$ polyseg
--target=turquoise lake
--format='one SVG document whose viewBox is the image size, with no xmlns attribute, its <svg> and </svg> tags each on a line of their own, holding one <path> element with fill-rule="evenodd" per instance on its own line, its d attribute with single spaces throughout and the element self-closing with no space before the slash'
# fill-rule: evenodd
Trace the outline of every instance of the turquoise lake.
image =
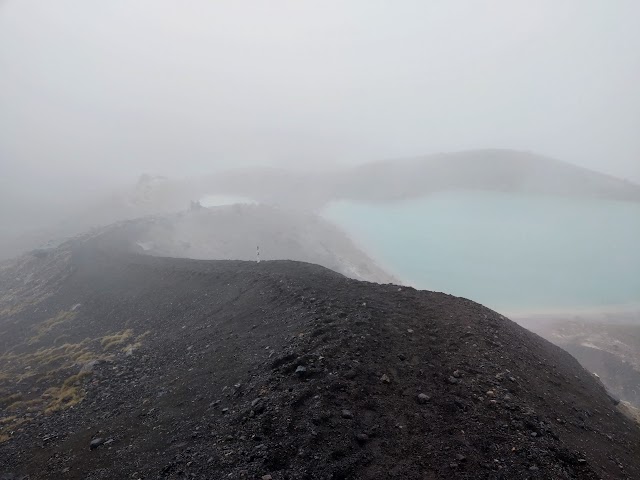
<svg viewBox="0 0 640 480">
<path fill-rule="evenodd" d="M 603 307 L 640 304 L 640 203 L 489 192 L 458 192 L 439 193 L 419 199 L 394 203 L 368 204 L 343 201 L 330 204 L 323 212 L 323 216 L 339 225 L 383 267 L 406 283 L 417 288 L 440 291 L 472 299 L 492 308 L 514 310 Z"/>
</svg>

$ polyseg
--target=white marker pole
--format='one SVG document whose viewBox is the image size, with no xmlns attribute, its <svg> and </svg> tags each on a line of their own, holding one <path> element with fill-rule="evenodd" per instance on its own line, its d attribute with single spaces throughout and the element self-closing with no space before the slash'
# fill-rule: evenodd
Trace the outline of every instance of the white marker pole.
<svg viewBox="0 0 640 480">
<path fill-rule="evenodd" d="M 259 265 L 260 261 L 260 255 L 259 246 L 257 246 L 257 262 Z"/>
</svg>

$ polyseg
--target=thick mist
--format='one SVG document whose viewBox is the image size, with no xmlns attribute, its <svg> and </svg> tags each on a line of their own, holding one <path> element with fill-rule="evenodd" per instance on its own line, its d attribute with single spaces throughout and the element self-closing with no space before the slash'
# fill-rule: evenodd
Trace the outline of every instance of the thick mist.
<svg viewBox="0 0 640 480">
<path fill-rule="evenodd" d="M 640 182 L 640 141 L 636 135 L 640 119 L 640 98 L 634 92 L 640 73 L 640 36 L 635 29 L 640 7 L 635 1 L 510 2 L 506 1 L 431 2 L 405 1 L 391 5 L 367 2 L 237 2 L 117 1 L 104 3 L 24 1 L 4 1 L 0 11 L 0 149 L 4 194 L 21 195 L 21 186 L 58 196 L 68 191 L 81 193 L 118 181 L 130 181 L 143 172 L 179 176 L 211 172 L 217 167 L 258 164 L 308 166 L 329 163 L 362 163 L 371 160 L 486 147 L 512 148 L 540 153 Z"/>
<path fill-rule="evenodd" d="M 483 148 L 507 148 L 538 153 L 636 182 L 640 181 L 639 98 L 634 92 L 640 73 L 640 41 L 635 20 L 640 13 L 638 2 L 622 1 L 609 4 L 593 1 L 515 3 L 506 1 L 430 2 L 405 1 L 391 5 L 367 2 L 194 2 L 160 1 L 89 3 L 63 0 L 56 2 L 25 0 L 0 3 L 0 235 L 13 236 L 91 211 L 98 224 L 122 217 L 119 212 L 99 217 L 104 205 L 137 203 L 124 195 L 144 172 L 176 179 L 195 178 L 236 167 L 261 166 L 294 168 L 298 170 L 335 171 L 378 160 Z M 318 182 L 313 195 L 324 199 L 328 183 Z M 186 206 L 189 195 L 183 193 L 179 201 Z"/>
</svg>

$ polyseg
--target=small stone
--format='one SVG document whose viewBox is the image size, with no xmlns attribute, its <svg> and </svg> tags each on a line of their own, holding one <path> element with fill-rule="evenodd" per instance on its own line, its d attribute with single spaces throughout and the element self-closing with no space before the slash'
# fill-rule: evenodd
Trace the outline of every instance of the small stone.
<svg viewBox="0 0 640 480">
<path fill-rule="evenodd" d="M 531 432 L 531 437 L 536 437 L 538 436 L 537 432 Z"/>
<path fill-rule="evenodd" d="M 488 390 L 486 393 L 487 396 L 489 397 L 493 397 L 495 396 L 495 392 L 492 390 Z"/>
<path fill-rule="evenodd" d="M 360 433 L 356 435 L 356 438 L 359 443 L 365 443 L 369 440 L 369 436 L 367 434 L 363 433 Z"/>
<path fill-rule="evenodd" d="M 407 332 L 411 334 L 412 333 L 414 333 L 414 330 L 410 328 L 406 330 L 408 331 Z"/>
<path fill-rule="evenodd" d="M 461 372 L 460 374 L 459 370 L 455 370 L 452 375 L 456 378 L 460 378 L 461 376 Z"/>
<path fill-rule="evenodd" d="M 529 470 L 532 471 L 537 471 L 538 469 L 539 468 L 535 465 L 533 465 L 529 467 Z"/>
<path fill-rule="evenodd" d="M 93 372 L 95 368 L 100 362 L 99 360 L 93 360 L 86 362 L 82 367 L 79 373 L 89 373 Z"/>
<path fill-rule="evenodd" d="M 105 443 L 103 442 L 105 442 L 103 438 L 95 438 L 97 439 L 93 439 L 90 443 L 90 449 L 93 450 L 99 447 Z"/>
<path fill-rule="evenodd" d="M 456 459 L 460 462 L 462 462 L 466 461 L 466 457 L 465 456 L 461 454 L 457 454 L 456 457 Z"/>
<path fill-rule="evenodd" d="M 586 464 L 587 463 L 585 459 L 581 458 L 579 460 L 578 458 L 578 463 L 582 465 Z"/>
<path fill-rule="evenodd" d="M 256 414 L 260 414 L 264 412 L 266 408 L 266 404 L 263 402 L 259 402 L 255 405 L 254 405 L 251 411 L 254 415 Z"/>
<path fill-rule="evenodd" d="M 447 380 L 448 383 L 453 385 L 458 383 L 458 379 L 452 376 L 449 376 Z"/>
<path fill-rule="evenodd" d="M 383 383 L 387 383 L 387 384 L 391 382 L 390 378 L 387 374 L 383 374 L 381 378 L 381 380 Z"/>
<path fill-rule="evenodd" d="M 353 419 L 354 417 L 353 413 L 349 410 L 348 410 L 344 409 L 346 410 L 342 410 L 341 414 L 342 418 L 349 419 Z"/>
<path fill-rule="evenodd" d="M 304 376 L 306 374 L 307 370 L 304 366 L 301 365 L 296 368 L 295 373 L 300 376 Z"/>
<path fill-rule="evenodd" d="M 427 403 L 430 399 L 431 398 L 427 395 L 423 393 L 419 393 L 417 397 L 417 400 L 419 404 L 423 404 Z"/>
</svg>

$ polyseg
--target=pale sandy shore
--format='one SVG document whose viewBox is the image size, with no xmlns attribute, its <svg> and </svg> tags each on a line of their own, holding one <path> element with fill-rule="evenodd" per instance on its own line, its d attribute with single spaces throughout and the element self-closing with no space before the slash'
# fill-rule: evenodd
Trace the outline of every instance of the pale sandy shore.
<svg viewBox="0 0 640 480">
<path fill-rule="evenodd" d="M 577 321 L 591 323 L 603 323 L 629 325 L 636 325 L 640 326 L 640 304 L 626 304 L 620 305 L 584 308 L 585 307 L 569 308 L 505 311 L 504 314 L 512 320 L 528 328 L 535 330 L 546 325 L 560 323 L 566 321 Z"/>
</svg>

